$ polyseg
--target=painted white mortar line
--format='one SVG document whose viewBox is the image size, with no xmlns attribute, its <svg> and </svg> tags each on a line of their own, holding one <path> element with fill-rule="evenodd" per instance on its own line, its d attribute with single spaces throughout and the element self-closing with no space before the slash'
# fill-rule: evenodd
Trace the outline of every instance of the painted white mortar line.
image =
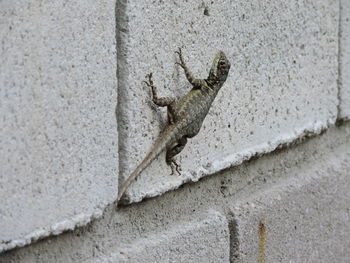
<svg viewBox="0 0 350 263">
<path fill-rule="evenodd" d="M 104 205 L 103 204 L 103 208 L 98 208 L 92 213 L 90 215 L 82 213 L 56 223 L 49 227 L 45 228 L 41 228 L 28 234 L 22 238 L 13 240 L 5 244 L 0 244 L 0 253 L 17 247 L 22 247 L 36 241 L 49 236 L 54 235 L 58 235 L 65 231 L 74 229 L 80 226 L 84 226 L 91 222 L 94 219 L 100 218 L 103 214 L 104 209 L 108 204 Z"/>
</svg>

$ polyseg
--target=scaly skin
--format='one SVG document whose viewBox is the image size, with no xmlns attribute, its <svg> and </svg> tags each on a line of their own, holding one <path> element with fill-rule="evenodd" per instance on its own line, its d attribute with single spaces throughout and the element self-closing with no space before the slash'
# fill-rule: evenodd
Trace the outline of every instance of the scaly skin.
<svg viewBox="0 0 350 263">
<path fill-rule="evenodd" d="M 183 59 L 181 48 L 177 52 L 180 62 L 175 63 L 183 68 L 187 79 L 193 87 L 186 95 L 177 101 L 175 98 L 170 97 L 158 98 L 156 88 L 153 84 L 152 77 L 152 73 L 148 75 L 148 81 L 144 81 L 152 89 L 153 102 L 157 105 L 163 107 L 167 106 L 168 118 L 168 125 L 164 130 L 154 145 L 153 149 L 149 152 L 145 158 L 136 168 L 125 182 L 119 192 L 117 201 L 119 201 L 129 186 L 146 167 L 166 149 L 166 163 L 171 166 L 172 174 L 176 168 L 177 173 L 179 167 L 173 158 L 182 151 L 186 144 L 188 139 L 197 135 L 208 112 L 214 99 L 226 80 L 230 68 L 230 64 L 223 51 L 218 51 L 215 57 L 207 79 L 197 79 L 192 76 Z"/>
</svg>

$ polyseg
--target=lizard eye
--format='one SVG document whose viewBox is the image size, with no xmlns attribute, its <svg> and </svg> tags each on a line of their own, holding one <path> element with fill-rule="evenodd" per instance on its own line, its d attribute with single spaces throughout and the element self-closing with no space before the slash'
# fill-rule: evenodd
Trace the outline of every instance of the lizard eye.
<svg viewBox="0 0 350 263">
<path fill-rule="evenodd" d="M 223 66 L 221 65 L 225 65 L 225 62 L 224 61 L 220 61 L 219 64 L 219 65 Z"/>
</svg>

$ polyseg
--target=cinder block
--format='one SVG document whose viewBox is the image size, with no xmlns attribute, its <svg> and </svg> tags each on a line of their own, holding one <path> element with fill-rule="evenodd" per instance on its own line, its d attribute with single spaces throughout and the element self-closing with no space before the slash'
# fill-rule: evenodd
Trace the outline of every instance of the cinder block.
<svg viewBox="0 0 350 263">
<path fill-rule="evenodd" d="M 339 56 L 340 70 L 339 82 L 340 86 L 340 118 L 350 119 L 350 1 L 346 0 L 340 0 L 341 5 L 340 36 Z"/>
<path fill-rule="evenodd" d="M 182 176 L 171 176 L 169 167 L 165 164 L 163 155 L 144 171 L 137 182 L 128 191 L 130 202 L 136 202 L 147 196 L 154 196 L 175 188 L 188 181 L 195 181 L 204 176 L 240 163 L 258 153 L 270 152 L 281 144 L 290 142 L 307 133 L 317 133 L 335 121 L 337 116 L 338 38 L 338 27 L 339 7 L 337 1 L 265 1 L 193 1 L 146 1 L 130 0 L 118 9 L 118 27 L 120 31 L 118 47 L 120 54 L 120 101 L 118 113 L 122 141 L 120 149 L 122 180 L 126 178 L 149 151 L 165 124 L 165 110 L 156 108 L 151 102 L 149 89 L 141 83 L 149 72 L 153 72 L 154 80 L 160 96 L 183 95 L 192 88 L 185 79 L 182 69 L 175 65 L 176 57 L 173 51 L 182 46 L 186 62 L 196 77 L 206 78 L 216 50 L 221 49 L 225 51 L 232 65 L 229 78 L 216 99 L 198 135 L 189 141 L 184 151 L 176 158 L 182 168 Z"/>
<path fill-rule="evenodd" d="M 46 2 L 26 0 L 18 1 L 5 0 L 0 2 L 0 55 L 0 207 L 0 251 L 27 244 L 34 240 L 88 223 L 93 218 L 100 216 L 105 206 L 116 198 L 117 190 L 117 133 L 115 113 L 116 101 L 115 1 L 50 1 Z"/>
<path fill-rule="evenodd" d="M 350 212 L 349 208 L 350 200 L 350 179 L 349 175 L 350 167 L 350 153 L 348 149 L 347 152 L 330 156 L 330 160 L 323 163 L 318 163 L 317 167 L 307 169 L 297 176 L 273 187 L 236 203 L 232 211 L 235 228 L 231 234 L 235 236 L 236 242 L 232 243 L 232 252 L 235 262 L 349 262 L 350 258 L 350 219 Z"/>
<path fill-rule="evenodd" d="M 179 224 L 166 231 L 155 233 L 150 236 L 140 239 L 129 245 L 119 249 L 120 250 L 108 256 L 97 259 L 92 259 L 85 262 L 86 263 L 99 262 L 110 263 L 129 262 L 129 263 L 156 262 L 229 262 L 229 236 L 228 223 L 225 217 L 219 213 L 214 211 L 210 211 L 206 214 L 204 214 L 202 218 L 198 218 L 191 222 Z"/>
</svg>

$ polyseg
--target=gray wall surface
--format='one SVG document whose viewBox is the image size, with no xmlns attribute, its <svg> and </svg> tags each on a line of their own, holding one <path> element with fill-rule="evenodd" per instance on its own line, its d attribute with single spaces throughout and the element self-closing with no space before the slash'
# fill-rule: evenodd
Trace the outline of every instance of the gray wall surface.
<svg viewBox="0 0 350 263">
<path fill-rule="evenodd" d="M 0 194 L 0 262 L 335 262 L 350 262 L 350 103 L 350 45 L 349 38 L 350 0 L 290 1 L 158 1 L 144 0 L 49 2 L 30 0 L 13 1 L 5 0 L 0 3 Z M 175 49 L 182 48 L 186 62 L 195 76 L 205 78 L 216 50 L 223 49 L 231 63 L 230 75 L 215 101 L 199 133 L 176 158 L 182 169 L 181 175 L 171 175 L 162 155 L 153 162 L 127 190 L 130 204 L 114 204 L 120 185 L 150 149 L 166 123 L 166 111 L 152 105 L 149 88 L 141 83 L 151 71 L 160 96 L 181 96 L 191 88 L 176 60 Z"/>
<path fill-rule="evenodd" d="M 110 8 L 108 1 L 97 2 L 75 1 L 67 3 L 63 1 L 46 2 L 34 1 L 16 1 L 6 0 L 0 2 L 0 36 L 1 40 L 0 73 L 0 201 L 0 251 L 29 243 L 39 238 L 64 231 L 86 223 L 101 215 L 106 206 L 115 200 L 118 186 L 117 169 L 117 132 L 114 110 L 116 102 L 116 51 L 114 10 Z"/>
<path fill-rule="evenodd" d="M 340 43 L 339 50 L 339 64 L 340 68 L 339 77 L 339 81 L 340 117 L 344 119 L 350 119 L 350 1 L 346 0 L 341 0 L 340 25 L 340 34 L 339 39 Z"/>
<path fill-rule="evenodd" d="M 130 201 L 140 201 L 145 196 L 155 196 L 189 181 L 197 181 L 202 177 L 240 163 L 254 155 L 272 151 L 281 144 L 293 141 L 307 132 L 317 132 L 335 122 L 337 116 L 338 94 L 337 85 L 338 27 L 339 9 L 337 1 L 319 1 L 305 2 L 301 8 L 295 0 L 288 4 L 281 1 L 241 1 L 234 4 L 230 1 L 214 1 L 206 6 L 201 1 L 177 1 L 170 4 L 167 0 L 154 5 L 149 1 L 129 0 L 122 15 L 118 13 L 118 25 L 127 30 L 119 42 L 121 49 L 120 59 L 123 65 L 119 88 L 121 88 L 119 110 L 122 143 L 120 149 L 122 178 L 128 176 L 146 154 L 161 130 L 162 126 L 156 111 L 149 105 L 149 90 L 140 83 L 148 72 L 153 72 L 155 82 L 161 95 L 181 95 L 190 89 L 181 68 L 175 65 L 175 50 L 182 46 L 185 58 L 195 76 L 206 78 L 216 49 L 224 50 L 232 64 L 230 75 L 214 103 L 204 123 L 200 134 L 192 139 L 178 158 L 184 171 L 181 176 L 170 176 L 170 170 L 162 160 L 163 156 L 149 168 L 128 193 Z M 126 22 L 120 16 L 133 17 Z M 205 8 L 209 11 L 209 17 L 203 14 Z M 137 44 L 141 38 L 143 45 Z"/>
</svg>

